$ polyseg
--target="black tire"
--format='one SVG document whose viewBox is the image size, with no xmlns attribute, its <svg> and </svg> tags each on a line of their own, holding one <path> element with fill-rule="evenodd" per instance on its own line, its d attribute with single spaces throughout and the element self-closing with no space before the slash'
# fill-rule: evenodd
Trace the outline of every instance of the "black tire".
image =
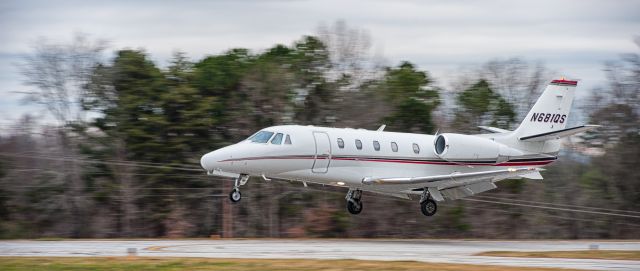
<svg viewBox="0 0 640 271">
<path fill-rule="evenodd" d="M 238 189 L 234 189 L 230 192 L 229 197 L 229 198 L 232 203 L 236 203 L 240 201 L 241 199 L 241 194 L 239 190 Z"/>
<path fill-rule="evenodd" d="M 421 211 L 423 215 L 428 216 L 433 216 L 437 211 L 437 205 L 435 201 L 431 199 L 428 199 L 420 203 L 421 207 Z"/>
<path fill-rule="evenodd" d="M 355 200 L 347 200 L 347 209 L 351 214 L 356 215 L 362 212 L 363 206 L 362 202 L 359 200 Z"/>
</svg>

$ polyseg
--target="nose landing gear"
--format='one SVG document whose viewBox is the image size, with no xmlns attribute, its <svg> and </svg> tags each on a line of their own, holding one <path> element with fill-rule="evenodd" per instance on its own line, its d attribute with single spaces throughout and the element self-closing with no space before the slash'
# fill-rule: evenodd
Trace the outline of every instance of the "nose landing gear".
<svg viewBox="0 0 640 271">
<path fill-rule="evenodd" d="M 362 192 L 361 190 L 357 189 L 354 190 L 350 189 L 345 197 L 347 201 L 347 210 L 352 214 L 356 215 L 360 213 L 361 213 L 362 209 L 363 209 L 363 205 L 361 200 Z"/>
<path fill-rule="evenodd" d="M 248 182 L 249 176 L 250 175 L 243 174 L 241 175 L 235 179 L 234 187 L 231 191 L 229 195 L 229 198 L 232 203 L 236 203 L 240 201 L 242 197 L 239 187 L 246 184 Z"/>
<path fill-rule="evenodd" d="M 241 193 L 238 188 L 233 188 L 229 195 L 229 197 L 230 201 L 234 203 L 239 202 L 241 199 Z"/>
</svg>

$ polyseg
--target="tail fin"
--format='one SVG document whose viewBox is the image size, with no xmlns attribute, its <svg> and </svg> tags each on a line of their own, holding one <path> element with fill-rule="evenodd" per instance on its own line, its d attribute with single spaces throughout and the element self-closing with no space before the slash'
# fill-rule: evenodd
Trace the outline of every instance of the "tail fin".
<svg viewBox="0 0 640 271">
<path fill-rule="evenodd" d="M 574 97 L 577 81 L 561 79 L 559 80 L 553 80 L 545 89 L 542 94 L 527 115 L 518 128 L 514 131 L 514 135 L 520 138 L 538 134 L 554 132 L 565 129 Z"/>
</svg>

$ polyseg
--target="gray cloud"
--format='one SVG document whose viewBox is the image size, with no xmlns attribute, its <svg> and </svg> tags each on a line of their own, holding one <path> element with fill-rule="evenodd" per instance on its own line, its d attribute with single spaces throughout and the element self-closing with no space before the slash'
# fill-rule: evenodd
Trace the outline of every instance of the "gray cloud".
<svg viewBox="0 0 640 271">
<path fill-rule="evenodd" d="M 476 65 L 491 59 L 518 56 L 534 61 L 541 61 L 560 73 L 581 78 L 587 88 L 603 83 L 602 64 L 605 60 L 616 59 L 620 53 L 638 51 L 631 38 L 639 34 L 640 24 L 640 1 L 624 0 L 608 1 L 586 0 L 556 1 L 547 0 L 531 1 L 510 1 L 504 0 L 482 1 L 263 1 L 119 1 L 4 1 L 0 3 L 0 39 L 3 45 L 0 49 L 0 95 L 6 105 L 8 92 L 21 88 L 19 75 L 12 64 L 19 60 L 18 56 L 29 51 L 31 43 L 39 36 L 61 41 L 69 41 L 76 30 L 110 40 L 113 49 L 144 47 L 159 64 L 165 64 L 172 51 L 179 49 L 186 52 L 193 58 L 219 53 L 233 47 L 244 47 L 259 51 L 278 43 L 288 44 L 306 34 L 313 34 L 320 23 L 327 24 L 342 18 L 351 26 L 366 29 L 372 34 L 374 48 L 382 52 L 391 65 L 403 60 L 410 60 L 445 81 L 448 74 L 465 65 Z M 13 119 L 21 112 L 12 110 Z"/>
</svg>

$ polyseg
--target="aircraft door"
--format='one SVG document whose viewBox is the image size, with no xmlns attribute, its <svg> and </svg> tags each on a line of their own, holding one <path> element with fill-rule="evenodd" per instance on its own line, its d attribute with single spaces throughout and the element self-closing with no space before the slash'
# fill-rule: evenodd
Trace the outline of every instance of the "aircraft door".
<svg viewBox="0 0 640 271">
<path fill-rule="evenodd" d="M 314 139 L 315 143 L 315 153 L 314 162 L 312 168 L 312 172 L 317 173 L 324 173 L 328 172 L 328 170 L 331 158 L 331 148 L 330 139 L 327 133 L 323 132 L 313 132 Z"/>
</svg>

